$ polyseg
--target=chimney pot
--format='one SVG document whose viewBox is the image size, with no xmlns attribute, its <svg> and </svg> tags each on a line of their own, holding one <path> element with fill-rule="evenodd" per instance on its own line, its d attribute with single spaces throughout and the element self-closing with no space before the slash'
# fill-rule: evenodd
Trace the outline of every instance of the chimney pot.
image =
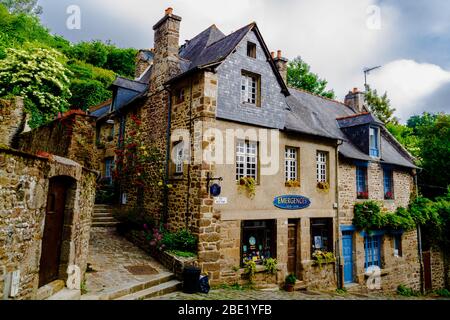
<svg viewBox="0 0 450 320">
<path fill-rule="evenodd" d="M 173 13 L 173 9 L 174 8 L 170 7 L 166 9 L 165 12 L 166 15 L 171 15 Z"/>
<path fill-rule="evenodd" d="M 283 51 L 279 50 L 277 52 L 277 58 L 280 59 L 282 58 L 282 52 Z"/>
</svg>

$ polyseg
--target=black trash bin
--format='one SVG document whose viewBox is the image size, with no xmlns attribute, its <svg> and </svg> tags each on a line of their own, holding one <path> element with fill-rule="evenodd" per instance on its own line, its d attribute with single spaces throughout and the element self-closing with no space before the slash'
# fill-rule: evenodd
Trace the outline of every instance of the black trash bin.
<svg viewBox="0 0 450 320">
<path fill-rule="evenodd" d="M 201 269 L 193 266 L 188 266 L 190 267 L 184 267 L 183 274 L 183 291 L 184 293 L 188 293 L 190 294 L 199 292 L 199 282 L 201 271 Z"/>
</svg>

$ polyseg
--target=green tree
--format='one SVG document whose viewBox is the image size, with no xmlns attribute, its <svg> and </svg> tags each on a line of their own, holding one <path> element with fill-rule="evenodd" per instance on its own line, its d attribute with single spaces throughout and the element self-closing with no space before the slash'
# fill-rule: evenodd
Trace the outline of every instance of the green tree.
<svg viewBox="0 0 450 320">
<path fill-rule="evenodd" d="M 42 7 L 38 4 L 38 0 L 0 0 L 0 4 L 4 5 L 11 13 L 17 13 L 34 14 L 38 15 L 42 13 L 43 12 Z"/>
<path fill-rule="evenodd" d="M 428 119 L 423 121 L 426 123 L 418 127 L 418 134 L 420 138 L 420 154 L 422 162 L 421 166 L 423 170 L 419 176 L 419 183 L 422 185 L 422 189 L 426 196 L 430 197 L 434 197 L 445 194 L 447 188 L 450 183 L 450 114 L 436 114 L 434 122 L 428 123 L 429 118 L 429 114 L 424 114 L 423 117 Z"/>
<path fill-rule="evenodd" d="M 287 77 L 287 81 L 289 86 L 307 91 L 327 98 L 334 99 L 335 95 L 333 90 L 325 90 L 328 83 L 325 79 L 320 79 L 318 75 L 311 72 L 310 67 L 307 63 L 302 60 L 301 57 L 298 57 L 288 63 Z"/>
<path fill-rule="evenodd" d="M 117 73 L 125 77 L 132 78 L 134 77 L 135 69 L 135 58 L 137 54 L 137 50 L 129 48 L 130 49 L 123 49 L 119 48 L 111 47 L 110 51 L 108 55 L 107 61 L 104 67 Z"/>
<path fill-rule="evenodd" d="M 369 86 L 367 86 L 365 95 L 365 99 L 370 111 L 381 121 L 386 124 L 390 123 L 394 124 L 398 124 L 398 119 L 393 115 L 396 109 L 391 107 L 391 103 L 387 96 L 387 93 L 384 93 L 381 97 L 376 90 L 372 90 Z"/>
<path fill-rule="evenodd" d="M 26 110 L 31 116 L 30 127 L 37 127 L 55 118 L 58 113 L 67 110 L 68 104 L 68 100 L 71 95 L 69 88 L 70 81 L 68 77 L 69 72 L 65 67 L 62 61 L 63 57 L 62 54 L 52 49 L 47 49 L 35 47 L 30 47 L 27 49 L 16 49 L 10 48 L 6 49 L 6 58 L 0 61 L 0 96 L 19 96 L 24 98 Z"/>
<path fill-rule="evenodd" d="M 389 131 L 417 160 L 417 165 L 420 166 L 421 159 L 420 148 L 420 137 L 415 134 L 413 129 L 406 125 L 391 123 L 387 123 L 386 127 Z"/>
</svg>

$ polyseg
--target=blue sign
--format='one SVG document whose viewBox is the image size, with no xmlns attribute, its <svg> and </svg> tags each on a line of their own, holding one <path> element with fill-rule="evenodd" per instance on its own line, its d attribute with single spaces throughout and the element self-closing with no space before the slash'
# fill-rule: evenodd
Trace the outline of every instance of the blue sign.
<svg viewBox="0 0 450 320">
<path fill-rule="evenodd" d="M 219 196 L 221 193 L 221 186 L 217 184 L 213 184 L 212 186 L 211 184 L 210 191 L 211 195 L 215 197 Z"/>
<path fill-rule="evenodd" d="M 295 210 L 308 208 L 310 206 L 311 202 L 308 198 L 303 196 L 297 195 L 284 195 L 282 196 L 275 197 L 275 198 L 273 203 L 275 207 L 286 210 Z"/>
</svg>

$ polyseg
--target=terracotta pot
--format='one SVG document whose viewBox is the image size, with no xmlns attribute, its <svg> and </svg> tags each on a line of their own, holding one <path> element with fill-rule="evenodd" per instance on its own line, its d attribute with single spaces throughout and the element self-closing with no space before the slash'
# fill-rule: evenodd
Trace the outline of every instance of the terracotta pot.
<svg viewBox="0 0 450 320">
<path fill-rule="evenodd" d="M 294 285 L 292 284 L 286 284 L 285 286 L 285 290 L 288 292 L 294 292 Z"/>
</svg>

